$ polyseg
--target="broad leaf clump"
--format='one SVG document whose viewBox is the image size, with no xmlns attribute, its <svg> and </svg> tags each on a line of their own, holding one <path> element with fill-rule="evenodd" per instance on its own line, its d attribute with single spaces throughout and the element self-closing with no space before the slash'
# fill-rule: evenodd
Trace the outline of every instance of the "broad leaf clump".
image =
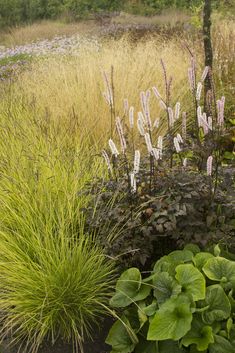
<svg viewBox="0 0 235 353">
<path fill-rule="evenodd" d="M 116 291 L 110 302 L 111 306 L 118 310 L 123 309 L 121 318 L 115 322 L 105 342 L 112 346 L 112 353 L 145 353 L 167 353 L 171 352 L 182 353 L 186 352 L 221 353 L 234 353 L 235 341 L 235 262 L 223 257 L 218 246 L 214 247 L 214 253 L 203 252 L 195 245 L 188 245 L 182 250 L 175 251 L 157 261 L 149 277 L 143 278 L 137 268 L 131 268 L 125 271 L 117 282 Z"/>
</svg>

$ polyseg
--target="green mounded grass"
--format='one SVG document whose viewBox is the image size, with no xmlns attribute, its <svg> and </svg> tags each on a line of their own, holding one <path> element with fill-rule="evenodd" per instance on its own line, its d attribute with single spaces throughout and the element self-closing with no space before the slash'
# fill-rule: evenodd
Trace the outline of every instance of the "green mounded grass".
<svg viewBox="0 0 235 353">
<path fill-rule="evenodd" d="M 102 250 L 95 243 L 94 237 L 85 233 L 83 216 L 80 210 L 89 201 L 89 196 L 82 193 L 83 186 L 95 175 L 100 175 L 104 165 L 94 162 L 88 143 L 75 136 L 70 128 L 58 122 L 47 120 L 39 120 L 35 115 L 25 113 L 23 104 L 13 108 L 8 101 L 1 112 L 0 171 L 0 301 L 1 323 L 0 338 L 7 334 L 13 334 L 12 343 L 24 340 L 28 351 L 36 352 L 43 339 L 47 337 L 53 341 L 60 336 L 74 343 L 75 350 L 82 349 L 82 342 L 85 336 L 91 334 L 94 323 L 108 312 L 106 306 L 111 293 L 114 275 L 112 262 L 105 257 Z"/>
</svg>

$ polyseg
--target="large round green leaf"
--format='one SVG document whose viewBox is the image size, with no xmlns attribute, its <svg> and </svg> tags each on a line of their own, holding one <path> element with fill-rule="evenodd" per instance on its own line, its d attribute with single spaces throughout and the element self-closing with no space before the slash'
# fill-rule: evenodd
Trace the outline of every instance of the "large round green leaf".
<svg viewBox="0 0 235 353">
<path fill-rule="evenodd" d="M 110 299 L 110 305 L 114 307 L 125 307 L 129 305 L 133 302 L 139 301 L 145 299 L 149 294 L 151 290 L 151 286 L 147 284 L 143 284 L 140 271 L 136 268 L 130 268 L 123 273 L 118 280 L 116 286 L 116 292 L 114 296 Z"/>
<path fill-rule="evenodd" d="M 196 254 L 193 259 L 193 262 L 196 267 L 201 271 L 206 262 L 211 258 L 215 258 L 214 257 L 211 253 L 205 252 L 201 252 L 197 254 Z"/>
<path fill-rule="evenodd" d="M 181 291 L 181 287 L 174 278 L 170 276 L 167 272 L 163 272 L 161 273 L 157 273 L 153 278 L 154 295 L 157 299 L 158 304 L 160 305 L 164 303 L 165 301 L 171 297 L 177 296 Z"/>
<path fill-rule="evenodd" d="M 193 255 L 192 251 L 186 250 L 178 250 L 171 252 L 168 256 L 164 256 L 159 260 L 156 263 L 153 270 L 155 274 L 156 273 L 167 272 L 172 276 L 176 275 L 175 274 L 175 269 L 177 265 L 186 263 L 192 261 Z"/>
<path fill-rule="evenodd" d="M 181 343 L 185 346 L 187 347 L 194 344 L 196 345 L 198 351 L 202 351 L 207 350 L 209 344 L 214 342 L 214 340 L 213 331 L 211 326 L 206 326 L 199 317 L 195 317 L 192 323 L 191 330 L 182 338 Z"/>
<path fill-rule="evenodd" d="M 160 308 L 155 315 L 152 321 L 151 321 L 147 337 L 148 340 L 169 340 L 167 339 L 177 340 L 181 338 L 189 331 L 191 327 L 192 315 L 190 307 L 190 301 L 188 297 L 184 295 L 180 295 L 179 297 L 170 299 L 165 302 Z"/>
<path fill-rule="evenodd" d="M 190 251 L 195 255 L 201 251 L 198 245 L 190 243 L 190 244 L 185 245 L 184 250 L 188 250 Z"/>
<path fill-rule="evenodd" d="M 187 294 L 192 296 L 193 300 L 196 301 L 204 299 L 205 297 L 206 284 L 205 279 L 201 272 L 191 264 L 185 264 L 181 265 L 176 266 L 176 275 L 175 277 L 179 283 L 182 287 L 182 291 Z"/>
<path fill-rule="evenodd" d="M 226 259 L 221 257 L 217 257 L 209 259 L 203 267 L 203 271 L 209 279 L 216 281 L 221 281 L 225 282 L 234 281 L 235 279 L 235 262 Z"/>
<path fill-rule="evenodd" d="M 110 345 L 112 346 L 113 352 L 122 353 L 132 353 L 135 347 L 138 342 L 138 339 L 133 330 L 131 329 L 129 321 L 125 318 L 123 318 L 123 322 L 119 321 L 121 320 L 116 321 L 110 330 L 107 338 L 105 342 Z"/>
<path fill-rule="evenodd" d="M 220 321 L 226 319 L 230 316 L 231 309 L 231 305 L 229 300 L 226 294 L 223 289 L 220 285 L 213 285 L 208 287 L 207 288 L 206 293 L 206 297 L 202 305 L 204 306 L 208 306 L 208 309 L 202 313 L 202 315 L 204 322 L 208 324 L 212 324 L 215 321 Z"/>
</svg>

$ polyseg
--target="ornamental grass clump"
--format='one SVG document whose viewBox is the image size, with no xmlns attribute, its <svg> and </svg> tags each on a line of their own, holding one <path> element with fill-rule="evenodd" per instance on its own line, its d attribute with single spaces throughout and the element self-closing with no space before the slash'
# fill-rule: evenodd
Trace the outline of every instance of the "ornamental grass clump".
<svg viewBox="0 0 235 353">
<path fill-rule="evenodd" d="M 141 353 L 145 352 L 152 353 L 166 353 L 175 352 L 180 353 L 195 352 L 214 353 L 218 352 L 229 353 L 234 353 L 235 341 L 234 302 L 235 278 L 235 262 L 221 255 L 219 245 L 214 247 L 214 252 L 201 252 L 196 245 L 190 244 L 182 250 L 173 251 L 156 262 L 153 269 L 148 277 L 142 275 L 138 268 L 130 268 L 122 273 L 116 284 L 116 291 L 110 302 L 111 306 L 121 315 L 119 320 L 115 322 L 110 331 L 106 341 L 112 348 L 112 353 L 130 352 Z"/>
<path fill-rule="evenodd" d="M 113 99 L 107 99 L 111 118 L 110 137 L 107 149 L 103 150 L 102 154 L 108 167 L 109 179 L 101 179 L 92 185 L 96 214 L 93 218 L 91 213 L 92 205 L 88 210 L 88 220 L 89 226 L 99 232 L 101 241 L 108 248 L 108 252 L 126 264 L 131 263 L 145 265 L 146 261 L 161 256 L 166 249 L 170 250 L 189 242 L 194 242 L 202 246 L 212 241 L 220 241 L 232 244 L 235 233 L 234 222 L 235 207 L 234 200 L 235 189 L 233 168 L 227 168 L 224 162 L 224 141 L 228 133 L 226 120 L 224 115 L 225 97 L 216 100 L 212 71 L 208 66 L 199 72 L 195 58 L 192 54 L 188 73 L 190 88 L 191 104 L 186 112 L 178 100 L 174 101 L 172 95 L 173 78 L 168 75 L 165 63 L 161 60 L 165 85 L 165 93 L 159 91 L 156 87 L 140 93 L 140 111 L 136 110 L 124 100 L 124 114 L 117 117 L 115 109 L 115 91 L 113 87 L 113 69 L 110 81 L 106 78 L 105 83 L 108 87 L 107 91 Z M 156 117 L 151 109 L 152 101 L 157 99 L 162 110 L 160 116 Z M 205 79 L 210 80 L 212 88 L 205 97 L 203 87 Z M 107 244 L 104 222 L 110 230 Z"/>
<path fill-rule="evenodd" d="M 46 239 L 34 238 L 26 239 L 19 233 L 0 232 L 1 247 L 0 245 L 1 259 L 0 292 L 1 326 L 0 334 L 2 339 L 9 335 L 11 339 L 11 344 L 20 344 L 28 352 L 36 352 L 43 341 L 47 339 L 53 343 L 60 337 L 66 341 L 72 342 L 76 352 L 83 352 L 82 344 L 85 338 L 91 337 L 92 332 L 97 324 L 108 312 L 107 306 L 113 282 L 113 264 L 105 256 L 100 248 L 96 246 L 87 234 L 81 234 L 83 229 L 80 229 L 79 239 L 71 239 L 69 234 L 47 234 Z"/>
<path fill-rule="evenodd" d="M 99 175 L 102 170 L 92 158 L 92 154 L 88 146 L 76 135 L 76 128 L 68 123 L 54 122 L 48 116 L 46 121 L 26 112 L 22 107 L 9 104 L 7 109 L 1 110 L 0 173 L 0 337 L 1 342 L 7 337 L 12 344 L 22 345 L 22 352 L 36 352 L 43 341 L 47 339 L 52 344 L 59 338 L 73 343 L 75 352 L 82 352 L 82 344 L 85 338 L 90 337 L 96 325 L 108 311 L 107 306 L 114 277 L 113 262 L 107 259 L 102 250 L 97 244 L 94 236 L 84 230 L 84 218 L 80 209 L 87 204 L 89 197 L 82 192 L 86 182 L 93 177 L 93 172 Z M 88 168 L 92 163 L 94 169 Z"/>
</svg>

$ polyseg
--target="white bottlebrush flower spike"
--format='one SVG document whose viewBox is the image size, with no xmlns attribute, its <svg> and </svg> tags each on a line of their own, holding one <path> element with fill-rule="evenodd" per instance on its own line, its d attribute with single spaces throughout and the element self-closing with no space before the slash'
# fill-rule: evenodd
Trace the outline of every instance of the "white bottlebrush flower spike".
<svg viewBox="0 0 235 353">
<path fill-rule="evenodd" d="M 106 151 L 104 149 L 102 152 L 102 156 L 103 156 L 107 165 L 109 171 L 110 170 L 111 172 L 112 168 L 111 163 L 108 155 Z"/>
<path fill-rule="evenodd" d="M 207 160 L 207 175 L 210 176 L 212 175 L 212 169 L 213 157 L 211 156 L 209 156 Z"/>
<path fill-rule="evenodd" d="M 127 115 L 128 113 L 129 105 L 127 97 L 125 100 L 124 98 L 124 114 Z"/>
<path fill-rule="evenodd" d="M 140 98 L 142 110 L 144 113 L 146 109 L 146 96 L 144 91 L 141 91 L 140 96 Z"/>
<path fill-rule="evenodd" d="M 156 87 L 154 87 L 152 88 L 155 95 L 158 99 L 162 100 L 162 98 L 159 92 Z"/>
<path fill-rule="evenodd" d="M 183 112 L 182 115 L 182 136 L 184 140 L 186 140 L 187 134 L 187 116 L 186 112 Z"/>
<path fill-rule="evenodd" d="M 165 110 L 167 110 L 167 107 L 164 101 L 162 100 L 160 100 L 159 103 L 162 109 L 163 108 Z"/>
<path fill-rule="evenodd" d="M 145 136 L 145 140 L 149 154 L 151 154 L 153 148 L 152 146 L 151 139 L 149 133 L 145 133 L 144 138 Z"/>
<path fill-rule="evenodd" d="M 183 140 L 180 134 L 178 132 L 177 134 L 177 138 L 179 143 L 183 143 Z"/>
<path fill-rule="evenodd" d="M 221 98 L 222 99 L 217 101 L 217 114 L 218 114 L 217 118 L 217 122 L 220 127 L 223 126 L 224 122 L 224 108 L 225 102 L 225 98 L 224 96 Z"/>
<path fill-rule="evenodd" d="M 134 125 L 134 108 L 132 105 L 129 110 L 129 120 L 130 128 L 133 129 Z"/>
<path fill-rule="evenodd" d="M 153 128 L 158 128 L 160 124 L 160 119 L 158 118 L 156 118 L 153 124 Z"/>
<path fill-rule="evenodd" d="M 153 148 L 152 150 L 152 154 L 157 161 L 160 159 L 160 150 L 157 148 Z"/>
<path fill-rule="evenodd" d="M 142 91 L 140 95 L 141 101 L 142 110 L 144 114 L 147 126 L 148 126 L 149 132 L 152 128 L 152 124 L 150 114 L 149 100 L 150 96 L 150 91 L 149 89 L 146 93 Z"/>
<path fill-rule="evenodd" d="M 110 106 L 112 106 L 113 103 L 112 96 L 111 97 L 108 91 L 107 92 L 103 92 L 103 96 L 105 99 L 106 103 Z"/>
<path fill-rule="evenodd" d="M 169 122 L 169 127 L 173 127 L 174 123 L 174 115 L 173 111 L 171 107 L 169 107 L 167 108 L 168 112 Z"/>
<path fill-rule="evenodd" d="M 118 133 L 119 136 L 122 149 L 122 151 L 124 154 L 127 147 L 126 140 L 124 134 L 122 125 L 120 117 L 117 117 L 116 120 L 116 125 Z"/>
<path fill-rule="evenodd" d="M 163 138 L 164 137 L 160 136 L 159 135 L 157 143 L 157 147 L 159 151 L 159 158 L 162 159 L 163 147 Z"/>
<path fill-rule="evenodd" d="M 196 94 L 196 100 L 199 101 L 200 101 L 202 89 L 202 83 L 200 82 L 198 82 Z"/>
<path fill-rule="evenodd" d="M 120 154 L 119 153 L 115 144 L 112 139 L 109 139 L 109 146 L 112 154 L 116 157 Z"/>
<path fill-rule="evenodd" d="M 197 111 L 197 115 L 198 127 L 201 127 L 201 123 L 202 111 L 201 106 L 198 106 Z"/>
<path fill-rule="evenodd" d="M 180 105 L 181 107 L 180 102 L 177 102 L 175 106 L 175 120 L 178 120 L 180 115 Z"/>
<path fill-rule="evenodd" d="M 137 190 L 137 186 L 135 173 L 133 172 L 131 173 L 130 174 L 130 180 L 131 186 L 131 190 L 134 194 Z"/>
<path fill-rule="evenodd" d="M 213 121 L 211 116 L 209 116 L 208 119 L 208 125 L 210 130 L 213 130 Z"/>
<path fill-rule="evenodd" d="M 184 158 L 183 161 L 183 167 L 186 168 L 187 166 L 187 158 Z"/>
<path fill-rule="evenodd" d="M 191 68 L 189 68 L 188 71 L 188 78 L 191 90 L 194 91 L 195 87 L 195 82 L 193 69 Z"/>
<path fill-rule="evenodd" d="M 145 126 L 143 119 L 142 115 L 141 117 L 142 112 L 141 115 L 139 111 L 137 121 L 137 125 L 140 135 L 143 136 L 145 135 L 145 131 L 144 124 Z"/>
<path fill-rule="evenodd" d="M 134 160 L 134 171 L 133 171 L 136 175 L 139 171 L 140 167 L 140 151 L 138 150 L 135 151 Z"/>
<path fill-rule="evenodd" d="M 204 69 L 204 70 L 201 77 L 201 82 L 205 82 L 204 81 L 206 78 L 208 74 L 209 70 L 209 66 L 206 66 Z"/>
<path fill-rule="evenodd" d="M 209 132 L 210 128 L 210 127 L 207 120 L 207 116 L 205 112 L 204 112 L 201 117 L 200 119 L 201 121 L 201 125 L 204 131 L 204 134 L 207 134 Z"/>
<path fill-rule="evenodd" d="M 181 150 L 178 139 L 176 138 L 178 137 L 174 137 L 174 146 L 177 153 L 181 152 Z"/>
</svg>

